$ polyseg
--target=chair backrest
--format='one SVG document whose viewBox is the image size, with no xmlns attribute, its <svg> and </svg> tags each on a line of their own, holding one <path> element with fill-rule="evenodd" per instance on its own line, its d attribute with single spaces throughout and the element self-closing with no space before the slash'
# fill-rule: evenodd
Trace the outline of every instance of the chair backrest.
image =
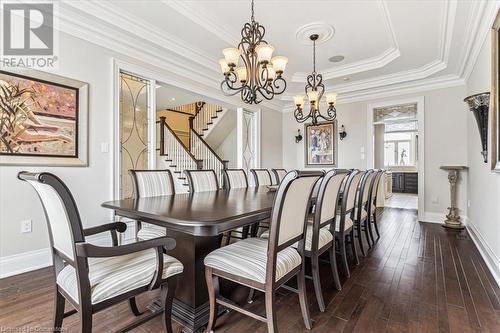
<svg viewBox="0 0 500 333">
<path fill-rule="evenodd" d="M 252 173 L 254 180 L 254 186 L 257 186 L 272 185 L 272 179 L 270 173 L 267 169 L 250 169 L 251 174 Z"/>
<path fill-rule="evenodd" d="M 275 265 L 277 253 L 283 249 L 299 241 L 298 249 L 303 255 L 304 247 L 304 236 L 312 191 L 315 184 L 322 175 L 320 172 L 312 171 L 299 171 L 295 170 L 288 172 L 276 192 L 271 214 L 270 231 L 268 241 L 268 261 L 266 282 L 274 281 L 276 265 Z"/>
<path fill-rule="evenodd" d="M 55 253 L 73 265 L 76 257 L 74 242 L 84 242 L 83 230 L 78 210 L 72 194 L 63 182 L 56 176 L 50 173 L 41 173 L 19 172 L 18 178 L 29 183 L 36 191 L 42 203 L 44 209 L 49 232 L 49 237 L 51 245 Z"/>
<path fill-rule="evenodd" d="M 370 193 L 371 193 L 372 188 L 371 186 L 374 180 L 377 173 L 373 170 L 368 170 L 365 175 L 364 179 L 362 181 L 360 190 L 362 191 L 362 200 L 361 204 L 364 205 L 368 202 Z"/>
<path fill-rule="evenodd" d="M 316 201 L 316 208 L 314 218 L 314 222 L 320 228 L 332 222 L 336 216 L 340 192 L 345 179 L 348 175 L 348 171 L 337 170 L 333 169 L 333 170 L 328 171 L 322 179 L 320 183 L 318 194 Z"/>
<path fill-rule="evenodd" d="M 170 170 L 129 170 L 129 173 L 132 179 L 133 187 L 133 196 L 134 198 L 158 196 L 175 194 L 175 188 L 172 176 Z"/>
<path fill-rule="evenodd" d="M 357 170 L 351 171 L 352 179 L 346 181 L 345 186 L 343 200 L 346 200 L 345 208 L 345 212 L 349 212 L 354 209 L 356 201 L 358 191 L 358 187 L 362 178 L 364 173 Z M 345 195 L 347 192 L 347 196 Z"/>
<path fill-rule="evenodd" d="M 235 188 L 247 188 L 248 186 L 248 181 L 244 169 L 223 169 L 224 188 L 228 189 Z"/>
<path fill-rule="evenodd" d="M 373 181 L 371 191 L 370 198 L 370 202 L 375 203 L 375 201 L 377 197 L 380 181 L 384 173 L 384 170 L 375 170 L 376 174 Z"/>
<path fill-rule="evenodd" d="M 185 173 L 188 180 L 189 189 L 191 193 L 200 192 L 213 191 L 217 191 L 219 188 L 216 174 L 214 170 L 184 170 Z"/>
<path fill-rule="evenodd" d="M 279 185 L 287 173 L 288 172 L 284 169 L 272 169 L 272 172 L 274 176 L 276 186 L 277 185 Z"/>
</svg>

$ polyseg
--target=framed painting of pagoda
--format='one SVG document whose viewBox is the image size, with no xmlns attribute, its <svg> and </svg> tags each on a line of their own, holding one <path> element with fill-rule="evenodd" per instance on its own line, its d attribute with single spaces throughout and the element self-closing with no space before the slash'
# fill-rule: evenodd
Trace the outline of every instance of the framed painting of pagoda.
<svg viewBox="0 0 500 333">
<path fill-rule="evenodd" d="M 0 71 L 0 165 L 39 165 L 62 166 L 86 166 L 88 162 L 88 84 L 83 82 L 43 72 L 31 70 L 20 71 Z"/>
</svg>

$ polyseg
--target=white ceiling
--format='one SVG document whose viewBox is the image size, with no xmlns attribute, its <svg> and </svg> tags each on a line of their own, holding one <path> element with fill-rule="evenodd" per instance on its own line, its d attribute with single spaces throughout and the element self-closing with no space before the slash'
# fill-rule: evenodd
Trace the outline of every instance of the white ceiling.
<svg viewBox="0 0 500 333">
<path fill-rule="evenodd" d="M 374 96 L 399 89 L 463 84 L 471 70 L 496 9 L 499 5 L 498 1 L 449 0 L 437 1 L 405 0 L 330 1 L 310 0 L 255 0 L 255 17 L 266 29 L 265 39 L 275 47 L 275 54 L 288 56 L 289 62 L 285 75 L 288 85 L 287 91 L 278 98 L 282 101 L 269 103 L 269 107 L 281 109 L 290 103 L 293 95 L 303 92 L 305 77 L 312 69 L 312 47 L 295 37 L 298 30 L 314 31 L 314 24 L 332 26 L 334 30 L 333 38 L 317 46 L 317 71 L 323 74 L 327 91 L 339 91 L 339 101 Z M 219 89 L 219 83 L 223 78 L 219 71 L 218 61 L 222 56 L 221 49 L 237 45 L 243 23 L 250 21 L 250 0 L 157 0 L 153 1 L 125 0 L 64 2 L 62 8 L 72 15 L 77 15 L 103 27 L 99 33 L 119 44 L 121 39 L 129 45 L 136 45 L 138 54 L 141 49 L 161 58 L 177 57 L 170 62 L 182 71 L 189 70 L 199 76 L 197 82 L 214 89 Z M 328 57 L 342 54 L 345 58 L 341 63 L 330 63 Z"/>
</svg>

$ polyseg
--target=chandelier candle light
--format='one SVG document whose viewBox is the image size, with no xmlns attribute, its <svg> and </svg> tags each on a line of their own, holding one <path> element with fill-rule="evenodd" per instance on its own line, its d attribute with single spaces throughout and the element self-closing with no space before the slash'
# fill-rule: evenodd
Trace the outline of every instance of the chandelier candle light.
<svg viewBox="0 0 500 333">
<path fill-rule="evenodd" d="M 325 88 L 322 80 L 322 75 L 316 73 L 316 66 L 315 62 L 316 54 L 316 40 L 320 37 L 316 34 L 314 34 L 309 37 L 313 42 L 313 72 L 307 78 L 307 83 L 305 87 L 305 92 L 309 101 L 310 107 L 308 114 L 304 114 L 304 96 L 300 95 L 294 96 L 294 103 L 296 107 L 294 115 L 297 122 L 302 123 L 310 119 L 313 125 L 318 125 L 318 117 L 326 121 L 332 121 L 336 119 L 336 109 L 335 107 L 337 95 L 336 93 L 330 93 L 326 94 L 326 100 L 327 106 L 326 115 L 321 115 L 319 108 L 319 103 L 324 93 Z"/>
<path fill-rule="evenodd" d="M 276 95 L 281 94 L 286 90 L 286 81 L 281 77 L 289 60 L 283 56 L 279 56 L 271 57 L 274 51 L 274 47 L 267 43 L 263 38 L 265 34 L 265 28 L 254 19 L 254 1 L 252 0 L 251 5 L 251 23 L 246 23 L 241 31 L 242 38 L 237 48 L 227 48 L 222 51 L 224 56 L 219 62 L 222 71 L 224 75 L 224 79 L 221 83 L 221 90 L 227 95 L 231 96 L 240 93 L 242 99 L 245 103 L 252 104 L 259 104 L 263 99 L 270 100 Z M 243 65 L 239 67 L 239 61 L 241 57 Z"/>
</svg>

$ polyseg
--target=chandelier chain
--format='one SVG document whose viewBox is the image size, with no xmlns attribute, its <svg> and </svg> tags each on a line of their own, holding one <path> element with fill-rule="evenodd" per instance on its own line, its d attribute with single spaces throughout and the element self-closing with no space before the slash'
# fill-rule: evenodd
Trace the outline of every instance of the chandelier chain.
<svg viewBox="0 0 500 333">
<path fill-rule="evenodd" d="M 316 71 L 316 61 L 315 63 L 316 55 L 316 50 L 315 43 L 316 45 L 316 40 L 313 40 L 313 72 L 315 75 Z"/>
<path fill-rule="evenodd" d="M 253 23 L 255 22 L 254 15 L 254 0 L 252 0 L 251 3 L 251 22 Z"/>
</svg>

